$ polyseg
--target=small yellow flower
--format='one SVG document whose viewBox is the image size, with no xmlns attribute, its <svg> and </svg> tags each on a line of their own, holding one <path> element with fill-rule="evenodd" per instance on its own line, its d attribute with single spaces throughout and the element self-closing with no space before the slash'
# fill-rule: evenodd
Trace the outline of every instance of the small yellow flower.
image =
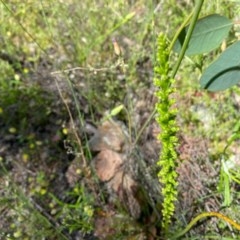
<svg viewBox="0 0 240 240">
<path fill-rule="evenodd" d="M 93 210 L 91 206 L 85 206 L 84 208 L 84 212 L 90 217 L 94 216 L 93 215 Z"/>
<path fill-rule="evenodd" d="M 13 134 L 17 132 L 16 128 L 12 127 L 11 127 L 7 130 L 9 130 L 9 132 Z"/>
<path fill-rule="evenodd" d="M 68 129 L 67 128 L 63 128 L 62 131 L 63 134 L 66 135 L 68 134 Z"/>
<path fill-rule="evenodd" d="M 30 149 L 34 149 L 35 148 L 35 144 L 34 143 L 30 143 L 29 146 Z"/>
<path fill-rule="evenodd" d="M 29 155 L 25 153 L 22 155 L 23 162 L 27 163 L 29 159 Z"/>
<path fill-rule="evenodd" d="M 41 188 L 40 193 L 41 195 L 45 195 L 47 192 L 47 190 L 45 188 Z"/>
<path fill-rule="evenodd" d="M 13 236 L 16 238 L 20 238 L 22 236 L 22 232 L 19 230 L 15 232 L 14 232 Z"/>
<path fill-rule="evenodd" d="M 20 76 L 17 74 L 15 74 L 14 77 L 15 80 L 18 81 L 20 80 Z"/>
<path fill-rule="evenodd" d="M 29 73 L 29 69 L 25 68 L 23 70 L 24 74 L 25 74 Z"/>
</svg>

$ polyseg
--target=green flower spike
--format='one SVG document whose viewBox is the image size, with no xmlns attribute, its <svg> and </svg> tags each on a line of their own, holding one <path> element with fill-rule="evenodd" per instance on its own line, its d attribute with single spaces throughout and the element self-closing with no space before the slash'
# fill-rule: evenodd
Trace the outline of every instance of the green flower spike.
<svg viewBox="0 0 240 240">
<path fill-rule="evenodd" d="M 154 78 L 154 84 L 157 88 L 156 94 L 158 101 L 155 107 L 157 114 L 156 120 L 161 128 L 161 132 L 157 138 L 161 141 L 162 147 L 159 159 L 160 160 L 156 163 L 162 168 L 158 174 L 159 181 L 163 184 L 162 193 L 164 198 L 162 206 L 162 216 L 163 214 L 162 226 L 164 229 L 166 234 L 168 233 L 169 225 L 171 222 L 171 218 L 174 212 L 175 208 L 175 202 L 177 198 L 177 175 L 176 171 L 177 163 L 177 158 L 176 147 L 178 144 L 178 140 L 177 136 L 178 128 L 176 122 L 176 118 L 177 110 L 173 107 L 175 100 L 171 98 L 171 94 L 176 90 L 171 86 L 174 84 L 174 80 L 170 76 L 168 43 L 166 37 L 161 33 L 158 38 L 157 45 L 156 62 L 154 70 L 155 75 Z"/>
</svg>

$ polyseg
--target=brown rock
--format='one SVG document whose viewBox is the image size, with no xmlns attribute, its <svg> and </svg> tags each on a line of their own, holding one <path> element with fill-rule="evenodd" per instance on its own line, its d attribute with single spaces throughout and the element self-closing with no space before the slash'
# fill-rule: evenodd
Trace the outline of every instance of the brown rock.
<svg viewBox="0 0 240 240">
<path fill-rule="evenodd" d="M 138 199 L 136 199 L 136 192 L 139 187 L 136 181 L 132 179 L 132 178 L 129 174 L 122 172 L 124 171 L 118 171 L 108 184 L 108 187 L 114 190 L 115 193 L 117 194 L 120 201 L 125 207 L 129 212 L 133 218 L 137 219 L 140 217 L 141 213 L 141 207 L 138 201 Z"/>
<path fill-rule="evenodd" d="M 111 121 L 107 121 L 98 127 L 98 128 L 95 134 L 91 139 L 89 142 L 89 146 L 92 151 L 96 152 L 101 151 L 106 149 L 110 149 L 119 152 L 122 148 L 124 143 L 125 137 L 122 129 L 120 124 L 117 122 Z"/>
<path fill-rule="evenodd" d="M 106 150 L 102 150 L 94 159 L 94 162 L 95 168 L 97 175 L 101 181 L 109 181 L 116 173 L 120 168 L 123 163 L 123 161 L 120 154 L 115 152 L 111 150 L 105 149 Z"/>
</svg>

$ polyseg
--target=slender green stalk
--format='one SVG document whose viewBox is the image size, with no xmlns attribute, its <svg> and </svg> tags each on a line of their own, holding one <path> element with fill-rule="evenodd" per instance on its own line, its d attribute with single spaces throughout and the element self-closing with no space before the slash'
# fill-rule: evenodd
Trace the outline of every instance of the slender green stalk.
<svg viewBox="0 0 240 240">
<path fill-rule="evenodd" d="M 197 222 L 203 218 L 210 217 L 216 217 L 223 220 L 224 221 L 228 223 L 238 230 L 240 231 L 240 224 L 235 222 L 235 221 L 220 213 L 216 212 L 206 212 L 202 213 L 197 216 L 187 225 L 185 229 L 175 235 L 170 238 L 171 240 L 179 238 L 186 234 Z"/>
<path fill-rule="evenodd" d="M 172 78 L 174 78 L 179 68 L 185 53 L 187 49 L 187 46 L 189 42 L 196 23 L 204 0 L 198 0 L 195 10 L 190 14 L 180 27 L 174 37 L 170 44 L 169 48 L 169 52 L 171 52 L 174 45 L 179 35 L 182 30 L 190 20 L 192 18 L 185 40 L 178 59 L 174 69 L 173 68 Z M 148 124 L 156 114 L 156 108 L 155 108 L 143 126 L 140 130 L 137 136 L 134 144 L 136 144 L 138 140 L 139 140 L 142 133 Z"/>
<path fill-rule="evenodd" d="M 143 132 L 148 125 L 155 115 L 157 110 L 156 109 L 155 107 L 154 111 L 152 111 L 151 115 L 150 115 L 141 128 L 138 133 L 135 139 L 133 146 L 135 146 L 139 140 Z"/>
<path fill-rule="evenodd" d="M 174 37 L 170 44 L 169 49 L 170 53 L 172 51 L 173 47 L 179 36 L 182 31 L 189 22 L 193 15 L 194 11 L 193 10 L 181 25 L 174 36 Z"/>
<path fill-rule="evenodd" d="M 172 78 L 175 78 L 175 76 L 179 68 L 186 51 L 193 31 L 195 26 L 204 1 L 205 0 L 198 0 L 196 4 L 195 11 L 194 11 L 192 19 L 190 23 L 189 28 L 187 32 L 186 37 L 185 39 L 180 53 L 176 64 L 173 70 L 172 74 Z"/>
</svg>

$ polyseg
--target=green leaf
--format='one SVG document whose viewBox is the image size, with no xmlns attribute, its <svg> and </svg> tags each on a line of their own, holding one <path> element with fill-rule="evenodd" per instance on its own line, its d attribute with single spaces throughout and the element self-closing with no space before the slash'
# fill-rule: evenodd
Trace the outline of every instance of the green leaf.
<svg viewBox="0 0 240 240">
<path fill-rule="evenodd" d="M 121 111 L 124 107 L 122 104 L 118 106 L 111 110 L 110 114 L 111 116 L 115 116 L 121 112 Z"/>
<path fill-rule="evenodd" d="M 112 118 L 114 116 L 118 115 L 122 110 L 123 108 L 124 110 L 124 105 L 122 104 L 118 106 L 111 110 L 110 113 L 106 114 L 108 115 L 104 117 L 103 120 L 104 121 L 105 121 Z"/>
<path fill-rule="evenodd" d="M 232 45 L 223 52 L 216 61 L 215 61 L 207 68 L 203 74 L 200 79 L 200 83 L 201 87 L 210 91 L 219 91 L 224 90 L 231 87 L 236 84 L 240 81 L 240 41 L 238 41 Z"/>
<path fill-rule="evenodd" d="M 188 55 L 200 54 L 209 52 L 217 48 L 227 36 L 232 26 L 232 22 L 227 18 L 223 16 L 216 14 L 212 14 L 214 15 L 209 15 L 203 18 L 198 20 L 195 27 L 189 43 L 185 54 Z M 174 46 L 173 50 L 179 53 L 181 49 L 183 43 L 189 26 L 186 26 L 180 34 Z"/>
</svg>

